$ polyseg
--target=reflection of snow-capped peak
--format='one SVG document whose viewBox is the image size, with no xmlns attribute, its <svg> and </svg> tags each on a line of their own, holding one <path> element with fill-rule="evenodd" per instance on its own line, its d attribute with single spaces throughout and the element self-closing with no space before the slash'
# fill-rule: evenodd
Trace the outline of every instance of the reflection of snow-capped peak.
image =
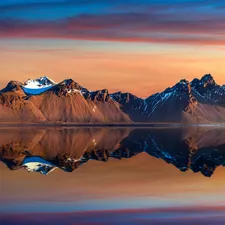
<svg viewBox="0 0 225 225">
<path fill-rule="evenodd" d="M 22 164 L 22 168 L 23 167 L 29 172 L 38 172 L 42 174 L 47 174 L 58 168 L 54 166 L 54 165 L 47 161 L 39 157 L 27 157 L 29 158 L 25 158 Z"/>
</svg>

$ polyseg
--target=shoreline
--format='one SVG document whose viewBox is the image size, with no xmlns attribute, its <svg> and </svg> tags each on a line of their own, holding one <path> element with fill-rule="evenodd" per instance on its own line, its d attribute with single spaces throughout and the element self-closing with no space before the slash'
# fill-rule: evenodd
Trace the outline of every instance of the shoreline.
<svg viewBox="0 0 225 225">
<path fill-rule="evenodd" d="M 193 127 L 225 127 L 225 123 L 217 123 L 199 124 L 201 123 L 196 124 L 192 124 L 174 123 L 126 123 L 117 124 L 111 123 L 107 124 L 81 123 L 33 123 L 0 123 L 0 128 L 9 127 L 75 127 L 73 128 L 80 127 L 128 127 L 133 128 L 137 127 L 144 128 L 161 128 L 165 127 L 170 128 L 174 128 Z"/>
</svg>

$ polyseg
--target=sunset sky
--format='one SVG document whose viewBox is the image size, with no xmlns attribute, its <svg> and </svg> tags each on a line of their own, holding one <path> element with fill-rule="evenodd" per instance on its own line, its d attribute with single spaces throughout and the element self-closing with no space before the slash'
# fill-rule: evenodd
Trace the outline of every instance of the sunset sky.
<svg viewBox="0 0 225 225">
<path fill-rule="evenodd" d="M 155 92 L 161 91 L 177 82 L 183 78 L 190 80 L 196 77 L 200 78 L 207 73 L 211 73 L 219 84 L 225 83 L 225 71 L 224 67 L 225 53 L 225 2 L 220 0 L 113 0 L 1 0 L 0 7 L 0 88 L 4 87 L 9 80 L 15 80 L 24 81 L 29 78 L 36 78 L 42 76 L 48 76 L 56 81 L 60 81 L 67 78 L 72 78 L 80 84 L 91 90 L 107 88 L 111 92 L 120 90 L 126 92 L 131 92 L 141 97 L 146 97 Z"/>
</svg>

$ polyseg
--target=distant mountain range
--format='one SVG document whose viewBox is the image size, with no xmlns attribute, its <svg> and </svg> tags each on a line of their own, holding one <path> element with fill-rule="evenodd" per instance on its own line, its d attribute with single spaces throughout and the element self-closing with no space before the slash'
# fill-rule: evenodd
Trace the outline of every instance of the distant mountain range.
<svg viewBox="0 0 225 225">
<path fill-rule="evenodd" d="M 81 86 L 71 79 L 67 79 L 59 83 L 57 83 L 47 77 L 43 77 L 33 80 L 30 79 L 23 83 L 15 81 L 10 81 L 6 87 L 0 91 L 0 122 L 29 123 L 93 123 L 101 124 L 125 123 L 158 123 L 162 122 L 169 123 L 218 123 L 225 122 L 225 85 L 221 86 L 217 84 L 211 75 L 207 74 L 200 79 L 195 79 L 189 83 L 187 80 L 182 80 L 173 86 L 166 89 L 163 92 L 154 94 L 145 99 L 140 98 L 130 93 L 124 93 L 120 92 L 114 93 L 109 93 L 107 89 L 95 91 L 90 91 L 86 88 Z"/>
</svg>

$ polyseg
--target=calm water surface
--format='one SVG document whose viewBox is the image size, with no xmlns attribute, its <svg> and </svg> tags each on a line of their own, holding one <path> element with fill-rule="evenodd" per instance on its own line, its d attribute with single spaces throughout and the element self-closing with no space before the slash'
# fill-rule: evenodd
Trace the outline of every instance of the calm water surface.
<svg viewBox="0 0 225 225">
<path fill-rule="evenodd" d="M 0 189 L 0 225 L 23 224 L 60 224 L 70 225 L 105 224 L 109 225 L 142 224 L 200 225 L 225 224 L 225 167 L 225 129 L 212 127 L 160 128 L 151 129 L 143 128 L 75 128 L 37 127 L 15 128 L 0 127 L 0 176 L 1 180 Z"/>
</svg>

